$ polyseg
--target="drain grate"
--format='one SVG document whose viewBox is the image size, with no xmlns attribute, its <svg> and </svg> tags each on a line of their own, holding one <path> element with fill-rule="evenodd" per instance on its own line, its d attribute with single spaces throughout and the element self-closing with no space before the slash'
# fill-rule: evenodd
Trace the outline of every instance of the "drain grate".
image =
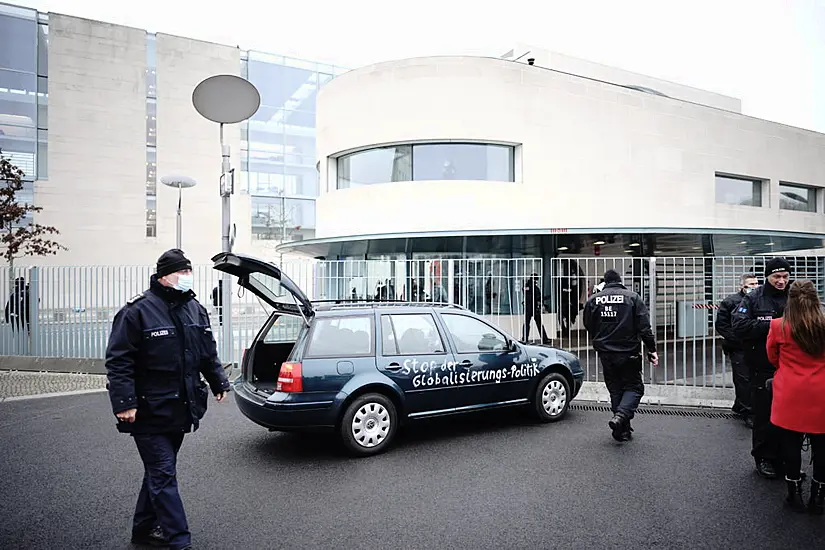
<svg viewBox="0 0 825 550">
<path fill-rule="evenodd" d="M 643 415 L 657 415 L 722 419 L 738 419 L 739 416 L 731 412 L 708 409 L 689 408 L 665 406 L 657 407 L 641 406 L 637 409 L 636 414 Z M 588 403 L 570 403 L 570 410 L 598 412 L 611 412 L 610 406 L 604 404 Z"/>
</svg>

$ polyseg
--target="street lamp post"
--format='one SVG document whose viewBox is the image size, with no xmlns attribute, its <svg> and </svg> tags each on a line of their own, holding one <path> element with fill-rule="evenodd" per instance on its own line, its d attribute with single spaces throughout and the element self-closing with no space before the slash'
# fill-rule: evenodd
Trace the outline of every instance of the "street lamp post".
<svg viewBox="0 0 825 550">
<path fill-rule="evenodd" d="M 196 86 L 192 95 L 193 104 L 198 113 L 205 118 L 220 125 L 220 139 L 222 163 L 220 181 L 220 194 L 222 201 L 222 252 L 228 253 L 232 251 L 234 236 L 230 237 L 231 223 L 231 195 L 234 191 L 234 169 L 230 169 L 230 149 L 224 138 L 224 125 L 242 122 L 253 116 L 260 106 L 260 95 L 255 86 L 245 79 L 235 75 L 223 74 L 208 77 Z M 232 336 L 231 282 L 227 273 L 223 273 L 221 305 L 223 316 L 223 354 L 231 363 L 234 355 Z"/>
<path fill-rule="evenodd" d="M 179 189 L 179 197 L 177 209 L 176 238 L 176 248 L 181 249 L 182 247 L 182 216 L 181 212 L 182 208 L 182 189 L 194 187 L 196 185 L 196 181 L 190 177 L 179 175 L 170 175 L 161 177 L 161 182 L 165 185 Z"/>
</svg>

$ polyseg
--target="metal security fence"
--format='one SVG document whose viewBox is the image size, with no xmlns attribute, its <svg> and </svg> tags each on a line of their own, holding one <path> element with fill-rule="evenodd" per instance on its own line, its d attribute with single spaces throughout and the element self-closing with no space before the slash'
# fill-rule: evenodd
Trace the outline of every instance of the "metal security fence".
<svg viewBox="0 0 825 550">
<path fill-rule="evenodd" d="M 131 298 L 147 288 L 155 266 L 51 267 L 0 269 L 0 293 L 6 297 L 6 307 L 12 315 L 0 325 L 0 355 L 18 355 L 69 358 L 104 358 L 114 315 Z M 516 334 L 519 328 L 520 288 L 525 275 L 543 270 L 540 259 L 474 259 L 453 260 L 433 259 L 404 261 L 288 261 L 279 266 L 312 300 L 373 300 L 455 302 L 488 317 L 504 330 Z M 195 281 L 193 289 L 210 314 L 214 334 L 222 361 L 237 364 L 271 312 L 271 308 L 253 294 L 238 286 L 235 277 L 226 278 L 209 265 L 193 267 Z M 295 337 L 296 325 L 285 323 L 269 333 L 268 337 Z M 225 311 L 220 302 L 222 284 L 231 284 L 231 311 Z M 231 334 L 231 346 L 224 343 L 226 324 Z"/>
<path fill-rule="evenodd" d="M 550 261 L 544 279 L 545 285 L 550 291 L 544 294 L 545 324 L 552 344 L 579 353 L 589 381 L 600 381 L 600 366 L 581 318 L 582 308 L 607 269 L 613 269 L 623 276 L 624 285 L 640 294 L 651 311 L 651 321 L 656 333 L 659 357 L 659 367 L 646 366 L 647 383 L 708 387 L 732 387 L 732 374 L 727 358 L 722 351 L 722 336 L 717 334 L 714 325 L 719 303 L 727 296 L 738 291 L 740 276 L 752 272 L 761 282 L 764 278 L 764 266 L 769 256 L 748 257 L 557 258 Z M 792 266 L 792 279 L 808 279 L 814 281 L 821 295 L 825 295 L 825 256 L 786 257 Z"/>
<path fill-rule="evenodd" d="M 749 257 L 570 257 L 543 261 L 539 258 L 300 261 L 288 261 L 279 266 L 314 300 L 357 300 L 443 302 L 457 303 L 482 316 L 507 333 L 523 341 L 541 341 L 543 332 L 549 344 L 578 353 L 589 381 L 600 381 L 600 365 L 581 320 L 582 307 L 607 269 L 615 269 L 623 276 L 624 284 L 641 295 L 650 308 L 660 356 L 659 368 L 645 367 L 647 383 L 707 387 L 732 387 L 732 375 L 713 324 L 720 301 L 737 290 L 742 273 L 754 273 L 761 281 L 768 256 Z M 7 298 L 0 333 L 0 354 L 74 358 L 104 358 L 113 317 L 128 299 L 147 288 L 153 266 L 82 267 L 0 268 L 0 293 Z M 226 278 L 233 295 L 231 311 L 224 311 L 217 299 L 224 275 L 207 266 L 195 266 L 195 292 L 209 312 L 222 361 L 237 364 L 272 310 L 253 294 L 239 287 L 233 277 Z M 794 278 L 810 278 L 825 295 L 825 256 L 789 257 Z M 528 325 L 524 297 L 537 292 L 541 303 L 541 333 L 534 318 Z M 285 323 L 269 333 L 268 337 L 293 338 L 300 325 Z M 224 345 L 225 324 L 231 334 L 232 345 Z M 527 290 L 534 275 L 538 282 L 538 291 Z"/>
</svg>

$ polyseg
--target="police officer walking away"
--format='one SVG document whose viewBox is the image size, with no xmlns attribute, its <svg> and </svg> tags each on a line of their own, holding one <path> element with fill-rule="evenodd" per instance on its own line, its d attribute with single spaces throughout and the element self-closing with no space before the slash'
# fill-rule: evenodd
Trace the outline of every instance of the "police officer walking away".
<svg viewBox="0 0 825 550">
<path fill-rule="evenodd" d="M 715 328 L 724 338 L 722 348 L 731 365 L 735 394 L 735 400 L 732 408 L 733 412 L 742 416 L 748 425 L 752 427 L 750 376 L 744 357 L 744 351 L 740 340 L 733 331 L 732 320 L 732 315 L 739 306 L 744 297 L 758 287 L 758 281 L 755 275 L 748 273 L 741 276 L 740 290 L 736 293 L 728 296 L 721 302 L 716 317 Z"/>
<path fill-rule="evenodd" d="M 765 283 L 743 297 L 733 316 L 733 330 L 737 338 L 743 342 L 745 363 L 749 369 L 753 420 L 752 443 L 752 452 L 759 475 L 771 479 L 778 478 L 782 469 L 780 449 L 780 431 L 770 423 L 772 398 L 767 381 L 773 378 L 775 369 L 768 359 L 766 347 L 771 320 L 783 316 L 787 301 L 790 272 L 790 264 L 783 258 L 774 258 L 767 262 L 765 273 Z"/>
<path fill-rule="evenodd" d="M 538 274 L 532 273 L 530 277 L 525 281 L 524 292 L 525 325 L 524 330 L 524 342 L 528 342 L 531 325 L 531 321 L 535 319 L 539 335 L 542 343 L 547 343 L 549 339 L 543 326 L 542 317 L 542 312 L 543 298 L 538 279 Z"/>
<path fill-rule="evenodd" d="M 176 549 L 191 548 L 191 537 L 176 478 L 177 455 L 185 433 L 196 430 L 206 411 L 209 388 L 220 403 L 231 388 L 218 358 L 207 311 L 195 298 L 192 288 L 192 265 L 181 250 L 171 249 L 158 258 L 156 274 L 151 277 L 149 290 L 131 299 L 115 316 L 106 355 L 107 385 L 113 410 L 118 419 L 118 430 L 133 437 L 145 468 L 145 472 L 133 519 L 132 542 L 140 544 L 163 545 Z M 201 373 L 207 379 L 209 387 L 201 380 Z"/>
<path fill-rule="evenodd" d="M 590 297 L 584 306 L 583 321 L 601 361 L 605 383 L 610 394 L 613 417 L 609 422 L 613 438 L 619 441 L 631 440 L 631 421 L 644 394 L 644 384 L 642 378 L 642 343 L 647 350 L 649 360 L 654 366 L 658 364 L 655 336 L 651 327 L 648 308 L 639 295 L 623 286 L 619 273 L 611 269 L 604 273 L 605 288 Z"/>
</svg>

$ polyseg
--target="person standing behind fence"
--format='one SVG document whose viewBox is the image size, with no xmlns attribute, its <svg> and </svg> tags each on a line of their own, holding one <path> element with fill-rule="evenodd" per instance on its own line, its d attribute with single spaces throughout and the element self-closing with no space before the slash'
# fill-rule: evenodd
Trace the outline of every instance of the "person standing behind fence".
<svg viewBox="0 0 825 550">
<path fill-rule="evenodd" d="M 733 412 L 742 416 L 748 425 L 752 427 L 750 376 L 744 357 L 744 352 L 742 343 L 733 330 L 732 323 L 732 315 L 739 306 L 743 298 L 752 292 L 758 285 L 758 281 L 753 274 L 748 273 L 741 276 L 740 289 L 737 293 L 727 296 L 721 303 L 717 313 L 715 325 L 716 330 L 724 338 L 722 348 L 731 365 L 735 394 L 735 400 L 732 408 Z"/>
<path fill-rule="evenodd" d="M 532 319 L 535 319 L 539 335 L 542 343 L 547 343 L 549 339 L 543 326 L 542 315 L 543 298 L 541 289 L 538 279 L 538 274 L 534 273 L 525 281 L 524 292 L 524 305 L 525 315 L 524 342 L 528 342 Z"/>
<path fill-rule="evenodd" d="M 774 375 L 775 367 L 768 358 L 766 346 L 771 320 L 782 317 L 787 301 L 790 272 L 790 264 L 783 258 L 774 258 L 767 262 L 765 272 L 765 283 L 743 297 L 738 308 L 734 311 L 732 323 L 734 333 L 743 343 L 745 362 L 748 368 L 751 382 L 751 400 L 753 420 L 752 445 L 751 453 L 755 461 L 758 475 L 770 479 L 778 479 L 782 469 L 782 460 L 779 446 L 780 438 L 776 427 L 771 424 L 771 393 L 766 383 Z"/>
<path fill-rule="evenodd" d="M 179 249 L 166 251 L 159 259 L 155 275 L 151 277 L 149 290 L 132 298 L 115 316 L 106 354 L 107 387 L 118 430 L 132 435 L 145 468 L 145 472 L 133 519 L 132 541 L 139 544 L 166 545 L 174 549 L 191 548 L 191 537 L 176 478 L 177 456 L 186 432 L 198 430 L 200 420 L 206 412 L 209 388 L 220 403 L 231 388 L 218 358 L 207 311 L 195 298 L 192 288 L 191 263 Z M 201 380 L 201 373 L 206 379 L 208 386 Z"/>
<path fill-rule="evenodd" d="M 11 325 L 13 331 L 23 330 L 30 331 L 30 305 L 29 301 L 30 293 L 29 285 L 25 281 L 24 277 L 19 277 L 14 280 L 13 290 L 10 295 L 5 308 L 5 321 Z"/>
<path fill-rule="evenodd" d="M 807 510 L 802 497 L 803 486 L 801 450 L 804 434 L 808 433 L 811 445 L 813 468 L 813 477 L 807 509 L 813 514 L 822 515 L 825 498 L 825 315 L 816 289 L 812 281 L 796 281 L 790 285 L 788 300 L 783 319 L 771 320 L 767 343 L 767 354 L 769 359 L 777 368 L 772 385 L 773 396 L 770 421 L 782 431 L 781 450 L 785 465 L 785 477 L 788 491 L 786 502 L 798 512 Z"/>
<path fill-rule="evenodd" d="M 603 369 L 604 380 L 610 394 L 613 417 L 609 422 L 613 438 L 620 442 L 631 439 L 631 421 L 644 394 L 644 384 L 642 378 L 642 343 L 647 350 L 649 359 L 654 366 L 658 364 L 655 337 L 651 326 L 648 308 L 639 295 L 623 286 L 619 273 L 611 269 L 604 274 L 605 287 L 589 298 L 584 307 L 583 322 L 592 340 L 593 347 L 598 353 Z"/>
</svg>

